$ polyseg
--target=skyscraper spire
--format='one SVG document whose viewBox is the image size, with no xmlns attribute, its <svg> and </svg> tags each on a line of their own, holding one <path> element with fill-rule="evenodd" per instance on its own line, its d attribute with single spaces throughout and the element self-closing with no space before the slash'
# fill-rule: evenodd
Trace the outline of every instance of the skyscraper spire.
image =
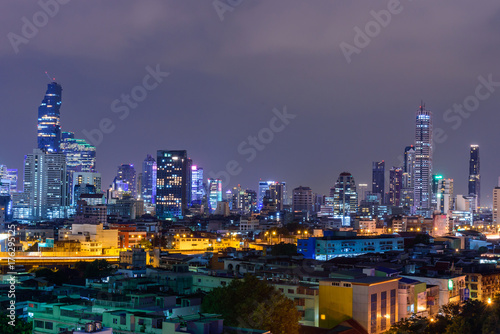
<svg viewBox="0 0 500 334">
<path fill-rule="evenodd" d="M 59 152 L 61 139 L 60 116 L 60 109 L 62 94 L 62 87 L 54 81 L 49 84 L 43 100 L 38 109 L 38 148 L 47 153 L 55 153 Z"/>
</svg>

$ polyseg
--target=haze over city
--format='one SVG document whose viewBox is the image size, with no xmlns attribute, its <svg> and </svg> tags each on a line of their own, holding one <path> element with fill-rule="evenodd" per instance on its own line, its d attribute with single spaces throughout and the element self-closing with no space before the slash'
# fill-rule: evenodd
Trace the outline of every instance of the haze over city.
<svg viewBox="0 0 500 334">
<path fill-rule="evenodd" d="M 500 96 L 496 90 L 466 117 L 460 116 L 461 121 L 445 121 L 444 113 L 474 93 L 481 77 L 500 81 L 497 63 L 500 51 L 498 28 L 500 4 L 487 0 L 480 6 L 466 1 L 424 2 L 401 1 L 400 10 L 359 52 L 351 54 L 349 63 L 340 46 L 342 42 L 355 46 L 356 29 L 375 19 L 370 12 L 388 8 L 385 0 L 367 4 L 321 1 L 312 6 L 299 1 L 245 1 L 220 16 L 210 1 L 203 5 L 196 2 L 149 2 L 147 6 L 131 1 L 111 2 L 89 1 L 84 3 L 70 2 L 60 6 L 58 13 L 32 37 L 14 47 L 7 37 L 0 46 L 3 87 L 2 123 L 7 125 L 0 134 L 0 141 L 12 145 L 3 145 L 0 154 L 3 163 L 21 171 L 24 155 L 30 153 L 36 141 L 36 113 L 48 81 L 45 70 L 63 86 L 61 125 L 63 131 L 74 131 L 77 138 L 85 138 L 83 131 L 98 128 L 101 119 L 110 118 L 116 128 L 97 145 L 97 169 L 103 174 L 103 185 L 110 186 L 119 164 L 132 162 L 138 167 L 147 153 L 154 154 L 159 149 L 186 149 L 193 162 L 205 168 L 205 175 L 225 170 L 228 161 L 237 160 L 243 170 L 229 184 L 255 189 L 259 179 L 286 181 L 290 189 L 300 185 L 311 187 L 315 193 L 327 194 L 341 171 L 349 171 L 358 183 L 371 183 L 371 161 L 386 160 L 386 171 L 393 166 L 400 166 L 404 147 L 414 143 L 414 118 L 421 99 L 434 114 L 434 128 L 442 128 L 447 140 L 434 146 L 434 172 L 454 179 L 456 194 L 467 192 L 469 144 L 480 144 L 483 203 L 491 206 L 491 189 L 497 185 L 500 157 L 495 145 L 499 138 L 497 127 L 500 117 L 496 111 Z M 274 109 L 282 110 L 284 106 L 296 117 L 250 162 L 238 152 L 238 145 L 269 125 Z M 112 109 L 112 102 L 142 83 L 148 67 L 171 73 L 122 119 Z M 3 2 L 1 31 L 4 36 L 11 32 L 22 36 L 23 17 L 31 18 L 40 8 L 36 3 Z"/>
</svg>

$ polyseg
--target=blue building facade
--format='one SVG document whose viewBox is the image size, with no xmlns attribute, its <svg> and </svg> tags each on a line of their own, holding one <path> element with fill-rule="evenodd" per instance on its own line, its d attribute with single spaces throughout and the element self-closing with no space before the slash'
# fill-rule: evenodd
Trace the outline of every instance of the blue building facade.
<svg viewBox="0 0 500 334">
<path fill-rule="evenodd" d="M 297 242 L 297 252 L 304 255 L 305 258 L 326 261 L 336 257 L 351 257 L 361 255 L 368 253 L 381 253 L 389 251 L 404 251 L 404 240 L 400 237 L 385 236 L 375 237 L 349 237 L 329 236 L 320 238 L 312 237 L 305 239 L 299 239 Z"/>
<path fill-rule="evenodd" d="M 60 116 L 60 110 L 62 95 L 62 86 L 55 82 L 49 83 L 44 99 L 38 109 L 38 148 L 47 153 L 58 153 L 60 150 L 61 137 Z"/>
<path fill-rule="evenodd" d="M 141 196 L 145 203 L 156 204 L 156 190 L 157 168 L 157 164 L 155 160 L 149 153 L 143 162 L 142 167 L 142 183 Z"/>
</svg>

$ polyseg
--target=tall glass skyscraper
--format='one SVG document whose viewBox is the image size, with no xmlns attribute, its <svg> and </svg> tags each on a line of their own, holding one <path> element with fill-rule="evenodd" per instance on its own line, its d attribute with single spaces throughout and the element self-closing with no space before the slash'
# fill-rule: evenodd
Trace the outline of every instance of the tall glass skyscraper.
<svg viewBox="0 0 500 334">
<path fill-rule="evenodd" d="M 219 179 L 208 179 L 209 199 L 209 206 L 210 212 L 214 212 L 217 207 L 217 202 L 221 202 L 222 200 L 222 181 Z"/>
<path fill-rule="evenodd" d="M 38 148 L 44 152 L 53 153 L 59 152 L 61 139 L 60 116 L 60 109 L 62 94 L 62 86 L 54 82 L 48 84 L 48 87 L 44 98 L 38 109 Z"/>
<path fill-rule="evenodd" d="M 372 193 L 375 194 L 380 194 L 381 204 L 385 203 L 385 163 L 382 159 L 380 162 L 376 161 L 372 163 Z"/>
<path fill-rule="evenodd" d="M 432 139 L 432 133 L 433 129 L 432 120 L 432 112 L 425 109 L 425 105 L 423 103 L 416 113 L 415 147 L 415 158 L 414 181 L 414 206 L 419 214 L 427 215 L 427 216 L 431 214 L 431 197 L 432 169 L 432 156 L 433 152 Z"/>
<path fill-rule="evenodd" d="M 65 154 L 68 172 L 96 172 L 96 147 L 87 143 L 84 139 L 74 139 L 74 132 L 62 132 L 62 140 L 60 144 L 61 153 Z"/>
<path fill-rule="evenodd" d="M 263 206 L 263 201 L 267 190 L 269 190 L 269 187 L 270 185 L 275 183 L 275 181 L 259 181 L 258 198 L 258 208 L 259 212 L 262 208 Z"/>
<path fill-rule="evenodd" d="M 168 219 L 180 217 L 185 215 L 190 198 L 191 186 L 191 161 L 187 156 L 186 150 L 159 150 L 157 153 L 157 179 L 156 202 L 156 214 L 159 219 Z"/>
<path fill-rule="evenodd" d="M 470 150 L 469 173 L 468 190 L 469 196 L 475 197 L 476 203 L 476 207 L 480 207 L 480 168 L 479 145 L 470 145 Z"/>
<path fill-rule="evenodd" d="M 343 226 L 350 226 L 350 221 L 351 215 L 356 214 L 358 207 L 358 197 L 356 189 L 355 181 L 351 173 L 344 172 L 339 175 L 336 183 L 334 188 L 331 188 L 330 193 L 330 197 L 333 197 L 334 213 L 334 218 L 341 218 Z"/>
<path fill-rule="evenodd" d="M 141 195 L 145 203 L 156 204 L 156 189 L 157 169 L 157 165 L 155 160 L 149 153 L 143 162 L 142 167 L 142 172 Z"/>
<path fill-rule="evenodd" d="M 123 164 L 118 167 L 117 175 L 114 180 L 114 189 L 124 192 L 129 192 L 134 199 L 137 195 L 136 172 L 133 164 Z"/>
<path fill-rule="evenodd" d="M 392 168 L 391 168 L 389 173 L 390 177 L 389 194 L 389 203 L 394 206 L 401 206 L 401 200 L 402 180 L 403 172 L 402 168 L 398 167 L 394 167 Z"/>
<path fill-rule="evenodd" d="M 191 204 L 196 204 L 200 205 L 202 202 L 204 194 L 205 196 L 205 191 L 203 183 L 204 176 L 203 175 L 203 168 L 193 165 L 191 168 L 191 176 L 192 188 L 191 192 L 192 202 Z"/>
</svg>

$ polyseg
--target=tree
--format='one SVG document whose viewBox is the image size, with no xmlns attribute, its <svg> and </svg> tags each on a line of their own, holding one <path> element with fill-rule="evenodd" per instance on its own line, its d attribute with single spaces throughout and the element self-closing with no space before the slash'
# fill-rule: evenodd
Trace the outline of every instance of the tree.
<svg viewBox="0 0 500 334">
<path fill-rule="evenodd" d="M 8 314 L 2 313 L 4 314 L 0 314 L 0 333 L 5 334 L 31 334 L 33 329 L 31 324 L 22 319 L 17 316 L 14 321 L 6 315 Z"/>
<path fill-rule="evenodd" d="M 139 245 L 146 250 L 152 250 L 153 248 L 153 247 L 152 243 L 148 240 L 144 238 L 140 240 Z"/>
<path fill-rule="evenodd" d="M 99 278 L 108 276 L 112 273 L 112 268 L 109 262 L 105 260 L 94 260 L 93 262 L 89 262 L 81 261 L 75 263 L 75 269 L 82 273 L 83 278 Z"/>
<path fill-rule="evenodd" d="M 203 300 L 202 307 L 203 312 L 221 314 L 226 324 L 230 326 L 265 330 L 269 330 L 274 334 L 298 334 L 300 315 L 295 307 L 293 302 L 266 282 L 260 280 L 254 276 L 247 274 L 243 280 L 234 280 L 226 287 L 216 288 L 209 293 Z"/>
<path fill-rule="evenodd" d="M 281 243 L 272 246 L 271 255 L 275 256 L 282 255 L 296 255 L 297 253 L 297 247 L 295 244 Z"/>
</svg>

